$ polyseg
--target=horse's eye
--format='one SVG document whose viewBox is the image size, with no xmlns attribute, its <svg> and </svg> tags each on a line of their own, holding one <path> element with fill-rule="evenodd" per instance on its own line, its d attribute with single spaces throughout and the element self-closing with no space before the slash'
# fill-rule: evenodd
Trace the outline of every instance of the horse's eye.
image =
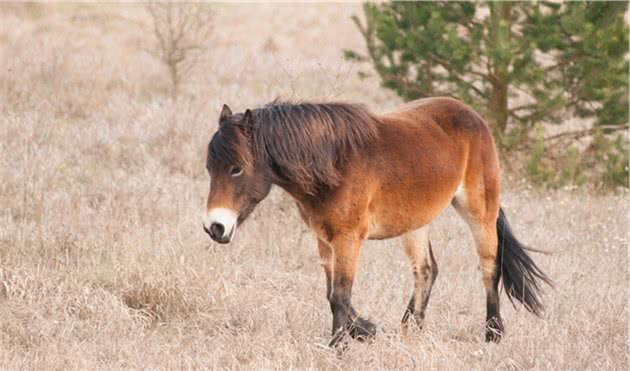
<svg viewBox="0 0 630 371">
<path fill-rule="evenodd" d="M 235 166 L 230 169 L 230 173 L 232 177 L 236 177 L 241 175 L 243 173 L 243 169 L 237 166 Z"/>
</svg>

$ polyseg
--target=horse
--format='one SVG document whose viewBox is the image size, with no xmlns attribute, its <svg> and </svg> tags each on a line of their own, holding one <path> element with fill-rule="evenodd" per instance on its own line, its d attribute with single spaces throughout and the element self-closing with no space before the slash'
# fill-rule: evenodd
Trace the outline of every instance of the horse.
<svg viewBox="0 0 630 371">
<path fill-rule="evenodd" d="M 500 310 L 499 281 L 512 304 L 517 300 L 531 313 L 540 316 L 544 309 L 541 299 L 543 283 L 551 285 L 551 281 L 535 263 L 527 252 L 528 248 L 516 239 L 500 205 L 500 171 L 498 155 L 489 127 L 479 114 L 460 101 L 445 97 L 434 97 L 409 102 L 388 113 L 376 115 L 363 105 L 343 102 L 297 103 L 277 101 L 236 114 L 225 104 L 221 110 L 218 129 L 208 144 L 206 166 L 210 179 L 210 187 L 203 219 L 203 230 L 217 243 L 228 243 L 233 240 L 237 229 L 276 184 L 296 201 L 302 219 L 315 234 L 326 281 L 326 294 L 333 316 L 331 347 L 336 347 L 347 334 L 361 341 L 376 335 L 376 325 L 360 316 L 351 303 L 352 289 L 363 239 L 378 240 L 400 237 L 412 268 L 414 288 L 400 324 L 405 334 L 411 321 L 422 328 L 429 299 L 438 271 L 429 236 L 429 224 L 451 204 L 470 228 L 475 244 L 486 295 L 485 341 L 498 343 L 505 332 Z"/>
</svg>

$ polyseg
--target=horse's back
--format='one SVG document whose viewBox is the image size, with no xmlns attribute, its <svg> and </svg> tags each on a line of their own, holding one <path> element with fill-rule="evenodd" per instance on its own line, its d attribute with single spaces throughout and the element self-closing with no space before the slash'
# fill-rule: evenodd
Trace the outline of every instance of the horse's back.
<svg viewBox="0 0 630 371">
<path fill-rule="evenodd" d="M 491 131 L 485 120 L 473 109 L 461 101 L 448 97 L 435 97 L 416 100 L 405 104 L 392 113 L 384 115 L 384 117 L 403 118 L 419 125 L 437 126 L 449 136 L 451 144 L 457 147 L 462 160 L 463 171 L 468 174 L 484 172 L 484 176 L 493 178 L 498 177 L 499 165 L 495 144 Z M 480 176 L 482 174 L 474 174 L 473 177 Z M 484 169 L 479 168 L 483 163 Z"/>
<path fill-rule="evenodd" d="M 476 156 L 482 151 L 489 152 L 491 156 L 495 151 L 494 143 L 489 127 L 480 115 L 466 104 L 455 99 L 447 97 L 436 97 L 416 100 L 403 104 L 393 111 L 381 115 L 381 130 L 383 142 L 398 142 L 401 146 L 401 152 L 406 146 L 408 151 L 423 152 L 419 154 L 427 161 L 434 163 L 450 162 L 458 167 L 461 173 L 467 165 L 471 155 Z M 405 139 L 398 139 L 401 135 Z"/>
<path fill-rule="evenodd" d="M 449 151 L 457 153 L 451 155 L 465 173 L 470 171 L 471 167 L 482 163 L 486 164 L 485 172 L 498 173 L 499 169 L 498 156 L 490 128 L 485 121 L 477 112 L 467 105 L 455 99 L 447 97 L 435 97 L 416 100 L 402 105 L 395 110 L 381 116 L 384 124 L 390 126 L 395 130 L 401 130 L 401 127 L 407 126 L 416 127 L 415 134 L 424 137 L 424 142 L 433 141 L 433 145 L 439 147 L 443 156 L 447 155 Z M 443 132 L 449 140 L 434 135 L 429 136 L 425 133 L 432 132 Z"/>
<path fill-rule="evenodd" d="M 470 107 L 462 102 L 450 97 L 432 97 L 411 101 L 401 105 L 392 111 L 381 115 L 385 121 L 410 121 L 419 124 L 426 123 L 430 121 L 441 128 L 449 134 L 458 132 L 471 134 L 489 132 L 488 126 L 480 115 Z"/>
</svg>

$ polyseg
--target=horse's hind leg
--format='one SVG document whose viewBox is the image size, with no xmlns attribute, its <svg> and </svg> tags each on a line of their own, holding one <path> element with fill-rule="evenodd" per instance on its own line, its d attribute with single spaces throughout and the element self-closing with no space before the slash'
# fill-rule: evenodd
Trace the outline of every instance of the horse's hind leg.
<svg viewBox="0 0 630 371">
<path fill-rule="evenodd" d="M 434 258 L 429 237 L 429 227 L 428 225 L 415 231 L 405 234 L 402 238 L 406 254 L 409 258 L 411 262 L 414 278 L 414 289 L 407 308 L 402 319 L 402 330 L 405 335 L 407 332 L 409 319 L 413 318 L 418 326 L 422 328 L 425 316 L 425 312 L 430 296 L 431 290 L 437 276 L 438 272 L 437 264 Z"/>
<path fill-rule="evenodd" d="M 499 342 L 504 332 L 500 312 L 498 286 L 500 278 L 500 271 L 497 263 L 498 245 L 498 239 L 496 225 L 499 207 L 498 194 L 498 187 L 492 187 L 492 182 L 473 182 L 471 186 L 459 189 L 452 203 L 456 210 L 469 226 L 476 244 L 479 257 L 483 283 L 486 291 L 486 341 Z M 478 185 L 485 183 L 485 187 Z"/>
</svg>

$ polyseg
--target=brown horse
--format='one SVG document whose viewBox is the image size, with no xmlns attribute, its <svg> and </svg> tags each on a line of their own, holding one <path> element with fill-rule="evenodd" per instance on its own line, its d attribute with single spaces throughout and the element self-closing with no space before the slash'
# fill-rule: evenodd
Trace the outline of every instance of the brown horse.
<svg viewBox="0 0 630 371">
<path fill-rule="evenodd" d="M 359 340 L 375 335 L 376 325 L 358 316 L 351 303 L 351 292 L 360 252 L 362 240 L 402 237 L 406 254 L 410 258 L 415 280 L 414 289 L 402 320 L 404 332 L 411 317 L 421 328 L 432 286 L 438 273 L 429 238 L 429 225 L 447 206 L 452 205 L 469 226 L 476 244 L 487 300 L 486 341 L 499 341 L 504 331 L 499 309 L 498 285 L 501 278 L 508 298 L 519 300 L 530 312 L 539 315 L 543 309 L 540 299 L 541 282 L 550 283 L 513 235 L 499 204 L 500 174 L 498 157 L 489 128 L 477 113 L 462 103 L 450 98 L 429 98 L 408 103 L 391 113 L 376 115 L 359 105 L 343 103 L 272 103 L 260 108 L 235 114 L 225 105 L 219 119 L 219 128 L 208 145 L 207 168 L 212 179 L 203 222 L 204 229 L 216 242 L 227 243 L 233 239 L 237 228 L 269 192 L 272 184 L 278 185 L 295 199 L 303 219 L 315 234 L 327 282 L 327 295 L 333 315 L 331 346 L 336 346 L 346 333 Z"/>
</svg>

